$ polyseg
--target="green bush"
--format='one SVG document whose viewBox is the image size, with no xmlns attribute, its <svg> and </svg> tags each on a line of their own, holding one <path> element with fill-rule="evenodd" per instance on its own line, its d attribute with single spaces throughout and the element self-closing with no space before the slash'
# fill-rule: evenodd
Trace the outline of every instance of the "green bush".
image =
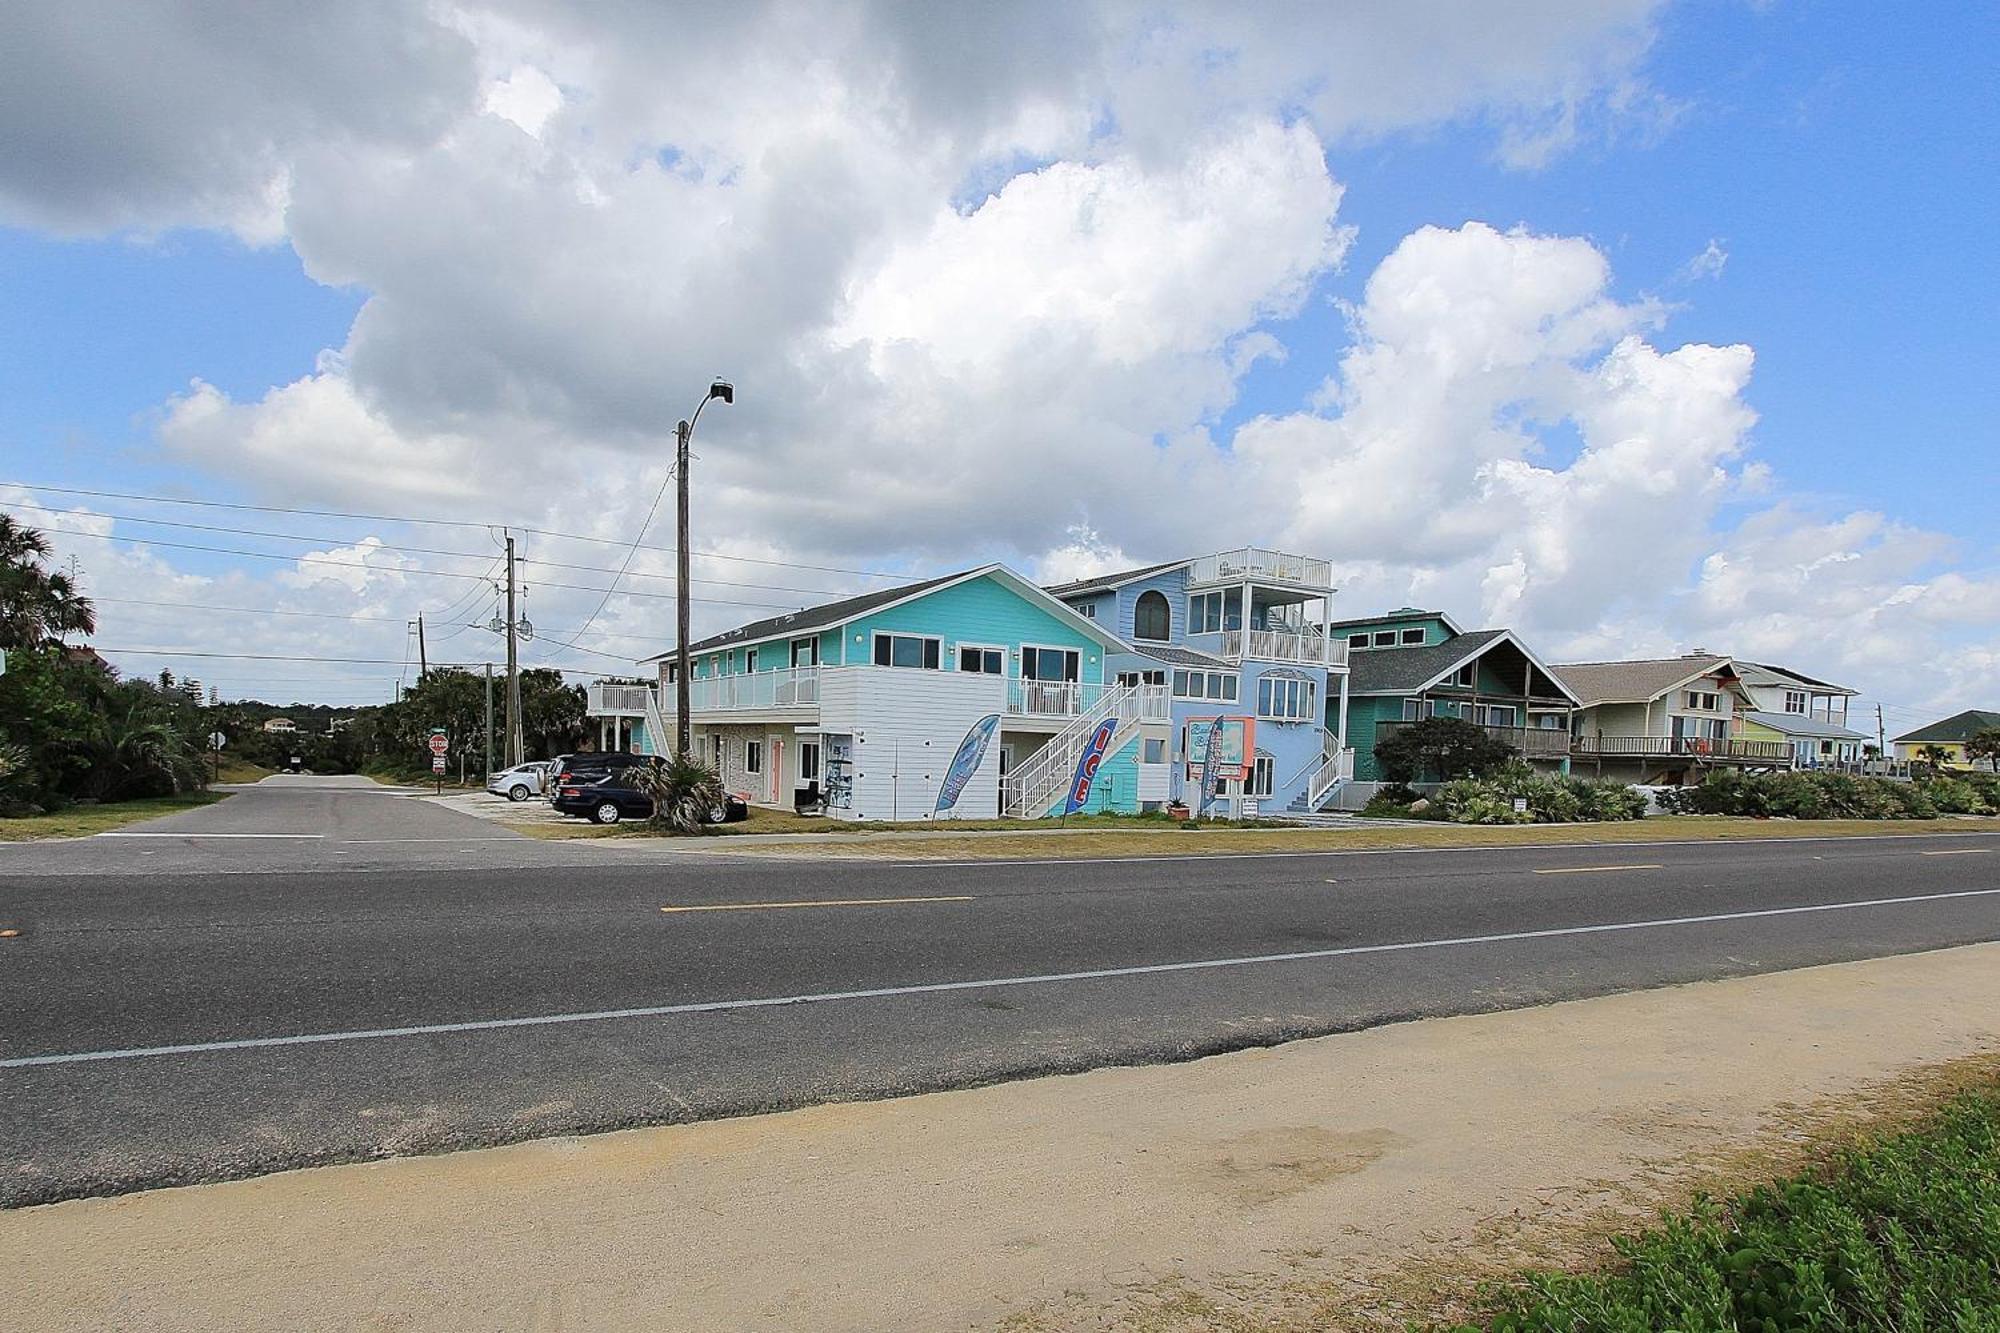
<svg viewBox="0 0 2000 1333">
<path fill-rule="evenodd" d="M 1431 817 L 1462 824 L 1496 825 L 1533 822 L 1532 813 L 1514 811 L 1512 796 L 1505 793 L 1499 783 L 1491 780 L 1462 779 L 1442 784 L 1432 800 Z"/>
<path fill-rule="evenodd" d="M 1644 794 L 1624 784 L 1611 781 L 1595 781 L 1569 776 L 1543 776 L 1516 762 L 1483 779 L 1463 779 L 1442 785 L 1418 817 L 1468 824 L 1568 823 L 1639 819 L 1645 814 L 1646 800 Z M 1515 801 L 1525 802 L 1526 810 L 1515 810 Z"/>
<path fill-rule="evenodd" d="M 1994 808 L 1983 796 L 1979 786 L 1970 781 L 1954 777 L 1940 776 L 1921 783 L 1924 793 L 1940 812 L 1950 814 L 1989 814 Z"/>
<path fill-rule="evenodd" d="M 1940 813 L 1986 814 L 2000 810 L 2000 802 L 1987 800 L 1976 781 L 1937 777 L 1910 783 L 1830 772 L 1804 771 L 1751 775 L 1724 769 L 1710 774 L 1698 786 L 1661 794 L 1660 803 L 1668 812 L 1804 819 L 1869 819 L 1934 818 Z"/>
<path fill-rule="evenodd" d="M 1702 1200 L 1654 1230 L 1616 1242 L 1622 1261 L 1613 1271 L 1591 1274 L 1533 1273 L 1490 1296 L 1495 1310 L 1485 1327 L 1510 1333 L 1572 1333 L 1579 1330 L 1726 1329 L 1757 1330 L 1992 1330 L 2000 1327 L 2000 1095 L 1991 1089 L 1954 1099 L 1925 1125 L 1844 1152 L 1827 1165 L 1747 1192 L 1725 1203 Z"/>
</svg>

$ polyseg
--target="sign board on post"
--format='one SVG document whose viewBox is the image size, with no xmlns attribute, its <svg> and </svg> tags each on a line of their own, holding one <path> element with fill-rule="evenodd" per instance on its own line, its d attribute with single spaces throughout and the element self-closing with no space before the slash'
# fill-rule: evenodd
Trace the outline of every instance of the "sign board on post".
<svg viewBox="0 0 2000 1333">
<path fill-rule="evenodd" d="M 447 754 L 449 747 L 448 733 L 444 730 L 435 728 L 430 731 L 428 742 L 428 747 L 431 754 L 441 758 Z"/>
<path fill-rule="evenodd" d="M 446 770 L 446 759 L 441 755 L 434 757 L 432 761 L 432 770 L 435 774 L 442 775 Z"/>
</svg>

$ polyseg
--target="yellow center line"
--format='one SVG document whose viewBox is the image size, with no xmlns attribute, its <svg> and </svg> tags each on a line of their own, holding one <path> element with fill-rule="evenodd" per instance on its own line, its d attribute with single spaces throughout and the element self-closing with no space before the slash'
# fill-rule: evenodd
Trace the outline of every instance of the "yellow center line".
<svg viewBox="0 0 2000 1333">
<path fill-rule="evenodd" d="M 1660 864 L 1651 863 L 1647 864 L 1608 865 L 1536 869 L 1532 873 L 1541 874 L 1593 873 L 1602 872 L 1651 870 L 1665 868 Z"/>
<path fill-rule="evenodd" d="M 952 895 L 948 896 L 924 896 L 827 900 L 782 901 L 699 905 L 667 905 L 660 908 L 662 913 L 679 913 L 857 906 L 870 906 L 973 901 L 972 895 Z"/>
<path fill-rule="evenodd" d="M 1919 853 L 1926 856 L 1947 855 L 1982 854 L 1990 850 L 1986 848 L 1965 848 L 1963 849 L 1935 850 L 1923 851 Z"/>
</svg>

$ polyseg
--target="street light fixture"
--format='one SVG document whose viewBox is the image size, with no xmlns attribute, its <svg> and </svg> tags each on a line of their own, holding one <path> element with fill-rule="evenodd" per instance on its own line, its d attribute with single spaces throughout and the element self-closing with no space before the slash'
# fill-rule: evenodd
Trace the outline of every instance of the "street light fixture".
<svg viewBox="0 0 2000 1333">
<path fill-rule="evenodd" d="M 689 588 L 690 566 L 689 474 L 691 437 L 702 411 L 710 401 L 717 400 L 733 405 L 735 391 L 731 382 L 716 378 L 691 417 L 677 423 L 676 477 L 677 481 L 676 602 L 677 622 L 676 677 L 676 752 L 684 760 L 691 753 L 691 706 L 689 641 L 691 624 Z"/>
</svg>

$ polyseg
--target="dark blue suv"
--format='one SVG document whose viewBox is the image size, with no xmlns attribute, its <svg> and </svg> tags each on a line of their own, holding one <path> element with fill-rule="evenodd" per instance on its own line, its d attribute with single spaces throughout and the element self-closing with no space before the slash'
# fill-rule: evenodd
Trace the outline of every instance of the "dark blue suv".
<svg viewBox="0 0 2000 1333">
<path fill-rule="evenodd" d="M 552 807 L 561 814 L 588 818 L 599 824 L 613 824 L 627 818 L 646 819 L 653 815 L 653 800 L 638 786 L 643 767 L 623 766 L 601 774 L 568 774 L 556 788 L 551 799 Z M 708 823 L 737 822 L 747 818 L 747 803 L 734 794 L 725 794 L 722 805 L 709 813 Z"/>
</svg>

